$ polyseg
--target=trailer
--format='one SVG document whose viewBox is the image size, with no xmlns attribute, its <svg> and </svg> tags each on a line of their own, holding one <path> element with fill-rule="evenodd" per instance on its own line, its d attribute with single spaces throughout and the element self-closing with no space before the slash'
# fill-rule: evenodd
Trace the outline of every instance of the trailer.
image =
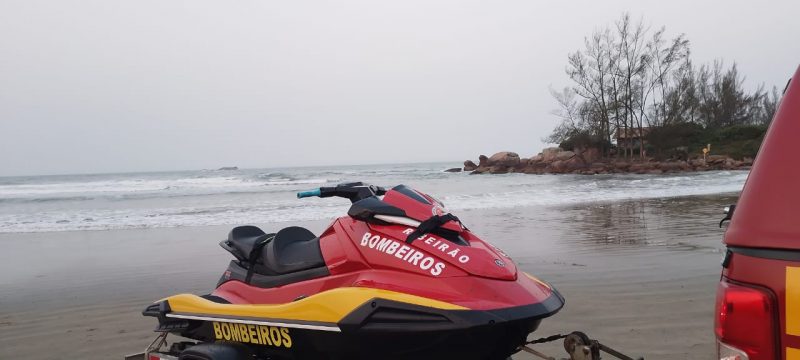
<svg viewBox="0 0 800 360">
<path fill-rule="evenodd" d="M 565 335 L 557 334 L 530 341 L 519 347 L 518 352 L 528 353 L 538 358 L 548 360 L 599 360 L 604 358 L 600 355 L 604 353 L 614 358 L 621 360 L 644 360 L 643 356 L 635 358 L 624 354 L 588 336 L 583 332 L 575 331 Z M 178 360 L 180 352 L 196 344 L 191 342 L 176 342 L 169 346 L 167 341 L 168 331 L 159 335 L 147 348 L 144 352 L 125 356 L 124 360 Z M 553 342 L 563 340 L 563 346 L 568 358 L 550 356 L 534 348 L 538 344 Z M 238 360 L 235 351 L 221 353 L 219 358 L 190 358 L 194 360 Z M 224 344 L 219 344 L 221 348 L 230 345 Z"/>
</svg>

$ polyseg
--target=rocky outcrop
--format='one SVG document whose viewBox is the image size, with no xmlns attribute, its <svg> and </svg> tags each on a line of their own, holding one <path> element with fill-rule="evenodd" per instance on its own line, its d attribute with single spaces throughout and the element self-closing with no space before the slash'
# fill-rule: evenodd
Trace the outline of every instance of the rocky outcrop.
<svg viewBox="0 0 800 360">
<path fill-rule="evenodd" d="M 479 162 L 478 167 L 487 167 L 490 165 L 488 164 L 489 158 L 484 155 L 480 155 L 479 158 Z"/>
<path fill-rule="evenodd" d="M 490 174 L 513 173 L 540 174 L 584 174 L 588 175 L 597 174 L 622 173 L 657 174 L 696 171 L 749 169 L 753 162 L 753 158 L 745 158 L 741 160 L 736 160 L 724 155 L 710 155 L 705 160 L 701 157 L 682 161 L 656 161 L 652 159 L 629 159 L 603 158 L 601 152 L 597 148 L 579 149 L 572 151 L 567 151 L 557 147 L 543 149 L 541 153 L 528 158 L 521 158 L 517 153 L 506 151 L 496 153 L 490 157 L 481 154 L 477 165 L 470 160 L 464 161 L 464 171 L 469 171 L 473 174 Z"/>
<path fill-rule="evenodd" d="M 574 156 L 565 161 L 567 168 L 573 171 L 580 169 L 586 168 L 587 167 L 587 163 L 581 157 L 577 156 Z"/>
<path fill-rule="evenodd" d="M 528 160 L 523 163 L 518 154 L 513 152 L 504 151 L 496 153 L 490 157 L 482 155 L 479 158 L 479 163 L 472 173 L 502 173 L 515 172 L 522 169 L 526 165 Z M 465 161 L 465 168 L 467 163 Z"/>
<path fill-rule="evenodd" d="M 634 163 L 629 166 L 628 171 L 629 172 L 643 174 L 648 172 L 649 171 L 654 169 L 654 167 L 648 162 L 642 162 L 640 163 Z"/>
<path fill-rule="evenodd" d="M 626 172 L 630 168 L 630 164 L 628 162 L 624 161 L 618 161 L 613 163 L 612 164 L 612 170 L 622 172 Z"/>
<path fill-rule="evenodd" d="M 544 148 L 540 154 L 542 156 L 542 160 L 546 162 L 551 162 L 555 160 L 558 153 L 563 152 L 563 151 L 564 150 L 559 147 L 553 147 L 549 148 Z"/>
<path fill-rule="evenodd" d="M 498 152 L 490 157 L 488 160 L 488 166 L 495 166 L 512 167 L 517 166 L 520 162 L 520 158 L 518 154 L 513 152 Z"/>
<path fill-rule="evenodd" d="M 571 151 L 561 151 L 555 155 L 555 159 L 558 161 L 566 161 L 571 159 L 577 155 L 573 152 Z"/>
<path fill-rule="evenodd" d="M 594 148 L 589 148 L 585 149 L 582 149 L 577 152 L 585 162 L 590 163 L 594 163 L 602 158 L 602 153 L 600 149 Z"/>
<path fill-rule="evenodd" d="M 462 170 L 462 168 L 458 167 L 454 168 L 451 168 L 444 170 L 445 172 L 454 173 L 461 172 Z"/>
<path fill-rule="evenodd" d="M 466 160 L 464 163 L 463 171 L 473 171 L 478 168 L 478 164 L 477 166 L 473 161 L 469 160 Z"/>
<path fill-rule="evenodd" d="M 709 164 L 721 164 L 725 162 L 728 158 L 728 157 L 721 155 L 708 155 L 705 161 Z"/>
</svg>

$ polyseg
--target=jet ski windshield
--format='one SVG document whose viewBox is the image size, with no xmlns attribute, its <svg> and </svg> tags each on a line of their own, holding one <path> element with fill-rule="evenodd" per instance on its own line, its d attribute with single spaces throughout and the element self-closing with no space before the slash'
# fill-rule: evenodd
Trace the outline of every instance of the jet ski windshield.
<svg viewBox="0 0 800 360">
<path fill-rule="evenodd" d="M 435 216 L 442 217 L 450 213 L 445 207 L 442 202 L 426 194 L 404 185 L 398 185 L 387 192 L 383 199 L 384 202 L 401 209 L 405 212 L 406 216 L 420 222 L 428 220 Z M 450 221 L 443 222 L 442 228 L 457 232 L 461 232 L 463 227 L 458 219 L 453 217 Z"/>
<path fill-rule="evenodd" d="M 340 184 L 334 187 L 324 187 L 317 189 L 298 193 L 299 198 L 312 196 L 325 197 L 337 196 L 350 199 L 352 203 L 347 215 L 355 219 L 374 224 L 399 224 L 417 228 L 416 237 L 429 233 L 435 233 L 457 244 L 468 246 L 469 242 L 463 239 L 459 234 L 466 229 L 458 218 L 449 213 L 442 202 L 426 194 L 405 185 L 398 185 L 387 191 L 384 188 L 359 182 Z M 378 196 L 384 195 L 382 199 Z"/>
</svg>

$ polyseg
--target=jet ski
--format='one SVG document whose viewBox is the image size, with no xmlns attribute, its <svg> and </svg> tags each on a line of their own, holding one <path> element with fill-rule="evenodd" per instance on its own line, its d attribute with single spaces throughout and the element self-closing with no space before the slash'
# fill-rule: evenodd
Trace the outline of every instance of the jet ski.
<svg viewBox="0 0 800 360">
<path fill-rule="evenodd" d="M 564 298 L 549 284 L 520 270 L 506 253 L 475 235 L 436 198 L 401 184 L 388 190 L 381 187 L 355 182 L 297 193 L 297 197 L 346 198 L 352 203 L 346 215 L 336 219 L 319 236 L 302 227 L 291 226 L 270 234 L 254 226 L 237 226 L 220 245 L 234 256 L 212 293 L 206 295 L 180 294 L 165 298 L 147 307 L 142 314 L 157 318 L 159 335 L 147 349 L 145 359 L 444 359 L 506 359 L 521 348 L 542 320 L 557 313 L 564 304 Z M 169 344 L 168 333 L 184 338 Z"/>
</svg>

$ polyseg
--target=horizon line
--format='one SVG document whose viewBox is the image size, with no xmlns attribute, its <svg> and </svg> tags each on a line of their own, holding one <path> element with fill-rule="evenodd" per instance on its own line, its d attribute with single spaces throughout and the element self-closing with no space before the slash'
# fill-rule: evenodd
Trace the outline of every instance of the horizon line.
<svg viewBox="0 0 800 360">
<path fill-rule="evenodd" d="M 234 165 L 230 166 L 238 168 L 235 170 L 220 170 L 221 167 L 193 169 L 152 170 L 130 171 L 89 172 L 61 173 L 20 174 L 18 175 L 6 175 L 0 174 L 0 178 L 31 177 L 64 176 L 109 175 L 147 174 L 178 172 L 203 171 L 228 171 L 247 170 L 270 169 L 296 169 L 320 167 L 335 167 L 358 166 L 400 165 L 430 164 L 441 163 L 456 162 L 456 160 L 441 160 L 439 161 L 396 162 L 379 163 L 343 164 L 316 165 L 282 166 L 250 167 L 249 166 L 241 167 Z M 461 159 L 459 163 L 464 162 Z"/>
</svg>

